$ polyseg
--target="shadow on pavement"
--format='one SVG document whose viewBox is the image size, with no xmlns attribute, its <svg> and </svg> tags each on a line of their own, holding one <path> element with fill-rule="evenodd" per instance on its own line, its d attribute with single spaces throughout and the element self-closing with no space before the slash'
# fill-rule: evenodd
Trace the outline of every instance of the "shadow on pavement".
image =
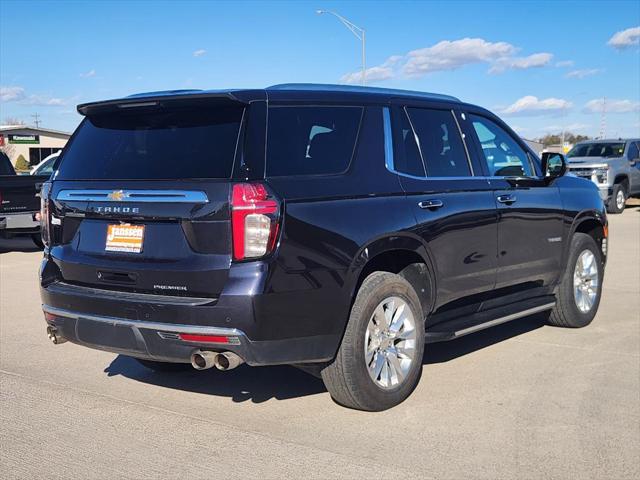
<svg viewBox="0 0 640 480">
<path fill-rule="evenodd" d="M 203 371 L 194 371 L 190 366 L 183 372 L 162 373 L 151 371 L 132 358 L 120 355 L 104 370 L 110 376 L 121 375 L 134 380 L 163 387 L 222 397 L 228 397 L 234 402 L 247 402 L 260 403 L 273 399 L 282 400 L 318 394 L 326 391 L 323 383 L 320 379 L 289 366 L 251 367 L 243 365 L 233 370 L 222 372 L 214 368 Z"/>
<path fill-rule="evenodd" d="M 213 368 L 205 371 L 194 371 L 187 364 L 184 371 L 168 373 L 155 372 L 146 368 L 132 358 L 120 355 L 103 371 L 109 376 L 121 375 L 127 378 L 149 384 L 163 387 L 215 396 L 228 397 L 234 402 L 246 402 L 261 403 L 271 399 L 284 400 L 327 392 L 322 380 L 290 366 L 251 367 L 243 365 L 231 371 L 221 372 Z M 427 345 L 422 364 L 443 363 L 539 328 L 545 325 L 545 315 L 536 315 L 507 323 L 452 341 Z"/>
<path fill-rule="evenodd" d="M 0 254 L 4 253 L 13 252 L 19 252 L 26 253 L 42 251 L 42 250 L 34 244 L 31 238 L 26 236 L 24 237 L 19 237 L 8 239 L 0 238 Z"/>
</svg>

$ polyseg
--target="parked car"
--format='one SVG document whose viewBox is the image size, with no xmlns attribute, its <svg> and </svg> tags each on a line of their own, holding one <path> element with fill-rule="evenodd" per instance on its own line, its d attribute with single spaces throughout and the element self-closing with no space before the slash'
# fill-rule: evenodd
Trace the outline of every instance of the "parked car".
<svg viewBox="0 0 640 480">
<path fill-rule="evenodd" d="M 133 357 L 158 372 L 190 364 L 197 369 L 231 369 L 244 362 L 252 366 L 290 364 L 320 375 L 333 398 L 342 405 L 363 410 L 382 410 L 400 403 L 412 392 L 421 374 L 425 343 L 445 341 L 536 313 L 547 312 L 551 325 L 580 328 L 591 322 L 599 306 L 607 249 L 607 217 L 597 189 L 590 181 L 563 174 L 567 166 L 562 155 L 538 157 L 505 123 L 487 110 L 444 95 L 360 87 L 303 85 L 282 85 L 260 90 L 180 91 L 146 94 L 78 106 L 85 118 L 62 154 L 55 178 L 43 187 L 45 255 L 40 270 L 41 294 L 48 335 L 54 343 L 72 342 Z"/>
<path fill-rule="evenodd" d="M 0 151 L 0 238 L 9 238 L 19 236 L 30 236 L 35 244 L 41 248 L 44 247 L 40 233 L 40 200 L 38 196 L 39 189 L 48 176 L 37 175 L 33 176 L 17 175 L 8 157 Z"/>
<path fill-rule="evenodd" d="M 616 140 L 591 140 L 576 144 L 567 155 L 569 170 L 571 174 L 591 180 L 598 186 L 600 193 L 609 213 L 620 213 L 624 211 L 627 197 L 640 195 L 640 139 L 618 139 Z"/>
<path fill-rule="evenodd" d="M 31 168 L 30 174 L 33 175 L 51 176 L 56 159 L 60 156 L 61 150 L 48 156 L 44 159 L 38 164 Z"/>
</svg>

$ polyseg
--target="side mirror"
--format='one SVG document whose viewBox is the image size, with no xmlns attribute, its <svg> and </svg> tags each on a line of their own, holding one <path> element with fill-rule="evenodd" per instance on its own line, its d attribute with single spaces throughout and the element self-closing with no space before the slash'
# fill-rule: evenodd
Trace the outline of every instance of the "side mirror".
<svg viewBox="0 0 640 480">
<path fill-rule="evenodd" d="M 564 155 L 559 153 L 549 152 L 542 152 L 542 169 L 546 178 L 555 178 L 563 176 L 567 170 L 567 166 L 566 161 Z"/>
<path fill-rule="evenodd" d="M 640 158 L 636 158 L 629 161 L 630 165 L 630 166 L 634 167 L 640 163 Z"/>
</svg>

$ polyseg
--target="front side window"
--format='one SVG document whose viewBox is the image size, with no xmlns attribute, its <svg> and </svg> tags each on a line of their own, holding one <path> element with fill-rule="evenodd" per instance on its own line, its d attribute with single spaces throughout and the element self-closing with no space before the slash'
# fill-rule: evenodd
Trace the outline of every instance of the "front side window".
<svg viewBox="0 0 640 480">
<path fill-rule="evenodd" d="M 274 106 L 269 108 L 267 142 L 267 176 L 322 175 L 342 173 L 347 170 L 354 152 L 363 110 L 361 107 L 319 106 Z"/>
<path fill-rule="evenodd" d="M 489 176 L 508 177 L 513 177 L 532 176 L 532 168 L 529 162 L 527 153 L 510 134 L 494 122 L 484 117 L 471 114 L 469 116 L 474 128 L 477 139 L 481 147 L 488 168 Z"/>
<path fill-rule="evenodd" d="M 471 176 L 471 171 L 466 153 L 455 119 L 450 111 L 416 108 L 409 108 L 408 112 L 419 142 L 420 149 L 426 168 L 427 177 L 462 177 Z"/>
<path fill-rule="evenodd" d="M 630 161 L 637 160 L 640 156 L 639 150 L 637 145 L 633 142 L 631 142 L 629 146 L 629 148 L 627 158 Z"/>
</svg>

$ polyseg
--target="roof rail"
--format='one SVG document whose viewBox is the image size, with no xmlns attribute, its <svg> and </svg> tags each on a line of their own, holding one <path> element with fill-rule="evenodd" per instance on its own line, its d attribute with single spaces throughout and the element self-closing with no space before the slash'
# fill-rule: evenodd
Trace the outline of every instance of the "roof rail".
<svg viewBox="0 0 640 480">
<path fill-rule="evenodd" d="M 326 84 L 302 83 L 286 83 L 284 84 L 278 84 L 267 87 L 267 90 L 283 90 L 316 91 L 329 91 L 342 92 L 365 93 L 385 95 L 411 96 L 432 99 L 437 99 L 460 102 L 459 98 L 449 95 L 407 90 L 375 87 L 348 85 Z"/>
</svg>

